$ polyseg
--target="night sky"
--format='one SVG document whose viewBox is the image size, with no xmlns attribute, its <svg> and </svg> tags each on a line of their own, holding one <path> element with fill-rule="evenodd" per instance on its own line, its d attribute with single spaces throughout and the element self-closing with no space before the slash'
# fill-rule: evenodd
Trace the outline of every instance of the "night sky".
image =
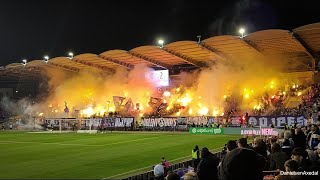
<svg viewBox="0 0 320 180">
<path fill-rule="evenodd" d="M 320 22 L 319 7 L 317 1 L 259 0 L 243 0 L 237 1 L 225 0 L 221 1 L 215 0 L 192 0 L 152 0 L 147 1 L 129 0 L 104 1 L 92 0 L 82 1 L 60 0 L 1 0 L 0 5 L 0 67 L 15 62 L 21 62 L 25 57 L 29 60 L 40 59 L 47 53 L 50 57 L 66 56 L 68 51 L 72 51 L 76 54 L 87 53 L 101 53 L 108 50 L 117 49 L 129 50 L 138 46 L 156 44 L 158 38 L 163 38 L 166 43 L 182 40 L 197 40 L 196 36 L 201 34 L 203 39 L 213 36 L 225 34 L 238 35 L 239 26 L 244 26 L 248 33 L 265 29 L 286 29 L 290 30 L 303 25 Z"/>
</svg>

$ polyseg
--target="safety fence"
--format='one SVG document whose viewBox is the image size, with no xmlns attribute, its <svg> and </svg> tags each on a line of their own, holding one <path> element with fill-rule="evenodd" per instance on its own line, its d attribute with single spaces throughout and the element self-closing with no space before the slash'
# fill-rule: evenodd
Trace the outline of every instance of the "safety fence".
<svg viewBox="0 0 320 180">
<path fill-rule="evenodd" d="M 144 173 L 121 179 L 123 180 L 153 180 L 155 179 L 153 170 L 154 168 L 154 166 L 150 168 L 153 169 Z M 168 171 L 172 171 L 175 172 L 179 170 L 180 169 L 185 169 L 192 165 L 192 160 L 186 160 L 188 161 L 178 162 L 180 163 L 173 164 L 170 166 Z M 277 175 L 279 175 L 280 171 L 278 170 L 275 170 L 271 171 L 263 171 L 263 176 L 267 178 L 268 177 L 273 177 Z M 222 159 L 224 155 L 223 152 L 215 152 L 217 153 L 213 153 L 217 158 Z M 249 143 L 250 146 L 252 146 L 252 143 Z"/>
<path fill-rule="evenodd" d="M 153 170 L 154 167 L 150 167 L 153 169 L 149 171 L 144 173 L 132 176 L 125 178 L 121 179 L 124 180 L 152 180 L 154 179 L 154 175 Z M 185 161 L 170 165 L 169 170 L 170 171 L 176 171 L 180 169 L 189 168 L 187 167 L 192 166 L 192 160 L 187 160 L 189 161 Z M 218 158 L 222 158 L 223 155 L 222 152 L 218 152 L 214 153 Z"/>
</svg>

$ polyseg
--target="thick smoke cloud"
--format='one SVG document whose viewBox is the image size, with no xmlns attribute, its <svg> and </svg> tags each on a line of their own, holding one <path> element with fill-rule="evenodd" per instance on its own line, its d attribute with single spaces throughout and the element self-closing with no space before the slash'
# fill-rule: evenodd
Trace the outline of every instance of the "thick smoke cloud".
<svg viewBox="0 0 320 180">
<path fill-rule="evenodd" d="M 106 74 L 99 71 L 82 71 L 78 73 L 72 73 L 59 68 L 48 68 L 44 75 L 47 76 L 47 92 L 42 101 L 34 104 L 28 99 L 23 99 L 16 103 L 12 103 L 7 99 L 2 100 L 2 104 L 14 115 L 28 115 L 29 117 L 36 116 L 43 112 L 46 117 L 59 117 L 74 116 L 75 109 L 81 113 L 92 115 L 97 112 L 101 115 L 107 112 L 117 110 L 114 104 L 113 96 L 125 97 L 123 105 L 131 98 L 133 106 L 138 102 L 142 112 L 147 113 L 152 109 L 147 105 L 151 97 L 156 97 L 163 98 L 161 93 L 159 93 L 155 82 L 148 76 L 153 70 L 144 65 L 138 65 L 132 70 L 128 70 L 124 68 L 117 69 L 114 74 Z M 173 105 L 169 102 L 179 102 L 186 105 L 193 112 L 192 115 L 201 115 L 199 114 L 215 115 L 224 111 L 227 107 L 226 98 L 231 97 L 236 99 L 241 110 L 246 111 L 252 108 L 259 103 L 259 99 L 264 93 L 275 94 L 279 89 L 283 89 L 284 84 L 288 83 L 286 77 L 283 76 L 282 69 L 286 64 L 279 63 L 271 66 L 269 60 L 262 56 L 257 57 L 243 56 L 219 60 L 211 67 L 190 72 L 182 72 L 177 76 L 180 78 L 172 78 L 170 87 L 167 90 L 171 90 L 172 96 L 168 99 L 170 109 Z M 178 87 L 185 89 L 182 93 L 175 95 L 173 90 Z M 64 113 L 65 105 L 69 108 L 70 114 Z M 186 111 L 180 115 L 191 115 Z"/>
</svg>

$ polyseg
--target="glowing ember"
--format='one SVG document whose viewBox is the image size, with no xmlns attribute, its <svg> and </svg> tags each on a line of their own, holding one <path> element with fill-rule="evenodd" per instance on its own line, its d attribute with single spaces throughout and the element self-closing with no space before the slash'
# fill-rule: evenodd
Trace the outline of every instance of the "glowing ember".
<svg viewBox="0 0 320 180">
<path fill-rule="evenodd" d="M 199 115 L 207 115 L 208 111 L 208 108 L 207 107 L 203 107 L 198 111 Z"/>
<path fill-rule="evenodd" d="M 165 91 L 163 94 L 164 97 L 170 97 L 171 95 L 171 93 L 169 91 Z"/>
<path fill-rule="evenodd" d="M 187 93 L 186 96 L 178 100 L 178 102 L 182 103 L 183 106 L 187 106 L 192 100 L 192 97 L 191 99 Z"/>
<path fill-rule="evenodd" d="M 214 109 L 212 114 L 214 115 L 212 116 L 217 116 L 219 113 L 219 111 L 215 109 Z"/>
<path fill-rule="evenodd" d="M 89 117 L 93 115 L 94 113 L 95 115 L 95 113 L 92 107 L 89 107 L 85 109 L 80 112 L 80 114 L 86 117 Z"/>
<path fill-rule="evenodd" d="M 257 106 L 256 104 L 253 108 L 253 109 L 258 110 L 262 109 L 261 108 L 261 105 L 259 103 Z"/>
</svg>

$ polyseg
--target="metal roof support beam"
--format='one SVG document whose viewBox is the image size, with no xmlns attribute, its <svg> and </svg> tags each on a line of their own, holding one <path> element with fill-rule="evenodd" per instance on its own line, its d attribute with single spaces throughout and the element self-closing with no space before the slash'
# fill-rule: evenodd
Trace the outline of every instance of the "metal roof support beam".
<svg viewBox="0 0 320 180">
<path fill-rule="evenodd" d="M 171 66 L 167 64 L 163 63 L 148 57 L 138 53 L 131 52 L 129 51 L 128 53 L 133 56 L 140 58 L 153 64 L 159 67 L 166 69 L 171 69 Z"/>
<path fill-rule="evenodd" d="M 241 41 L 248 45 L 250 45 L 248 46 L 254 49 L 260 53 L 262 54 L 263 49 L 260 49 L 254 42 L 247 40 L 243 38 L 239 40 L 241 40 Z"/>
<path fill-rule="evenodd" d="M 22 69 L 23 68 L 19 69 L 21 68 L 18 69 L 14 68 L 8 68 L 7 71 L 9 71 L 11 73 L 26 75 L 34 75 L 34 73 L 42 73 L 38 70 Z"/>
<path fill-rule="evenodd" d="M 313 61 L 312 60 L 311 64 L 312 62 L 311 67 L 308 65 L 308 63 L 303 62 L 303 58 L 304 59 L 307 57 L 304 55 L 308 55 L 308 56 L 310 55 L 305 52 L 302 52 L 305 54 L 300 54 L 284 53 L 280 53 L 286 57 L 288 57 L 288 59 L 292 59 L 292 58 L 296 59 L 297 62 L 303 66 L 307 67 L 307 69 L 311 71 L 315 69 L 314 68 L 315 63 L 314 62 L 314 58 Z M 312 57 L 311 55 L 310 57 Z"/>
<path fill-rule="evenodd" d="M 320 57 L 316 55 L 316 53 L 312 51 L 312 49 L 308 47 L 307 43 L 297 34 L 296 33 L 292 33 L 292 35 L 298 43 L 299 43 L 305 48 L 307 53 L 312 57 L 313 61 L 313 67 L 311 68 L 315 68 L 315 61 L 319 61 L 320 59 Z"/>
<path fill-rule="evenodd" d="M 107 67 L 98 65 L 90 62 L 88 62 L 84 60 L 74 59 L 74 61 L 88 66 L 98 68 L 109 72 L 114 73 L 115 71 L 116 70 Z"/>
<path fill-rule="evenodd" d="M 14 74 L 8 73 L 4 73 L 6 74 L 0 74 L 1 78 L 6 78 L 4 77 L 8 78 L 19 79 L 19 77 Z"/>
<path fill-rule="evenodd" d="M 10 74 L 8 74 L 9 76 L 18 78 L 19 79 L 25 79 L 32 78 L 36 79 L 40 77 L 40 76 L 35 75 L 26 73 L 20 73 L 14 72 L 10 72 Z"/>
<path fill-rule="evenodd" d="M 258 48 L 256 44 L 251 41 L 243 39 L 242 38 L 243 42 L 244 42 L 249 45 L 249 46 L 253 48 L 262 54 L 264 53 L 262 53 L 263 49 Z M 308 68 L 309 71 L 310 69 L 311 68 L 304 63 L 300 61 L 298 61 L 299 63 L 300 64 Z M 286 56 L 288 56 L 287 54 Z"/>
<path fill-rule="evenodd" d="M 225 60 L 226 58 L 227 60 L 227 56 L 220 51 L 210 46 L 203 42 L 200 42 L 199 45 L 204 48 L 214 53 L 220 57 L 220 58 Z"/>
<path fill-rule="evenodd" d="M 58 64 L 50 62 L 49 61 L 50 65 L 51 65 L 61 68 L 71 71 L 75 72 L 79 72 L 79 70 L 80 69 L 71 67 Z"/>
<path fill-rule="evenodd" d="M 186 62 L 195 66 L 200 67 L 204 67 L 208 66 L 204 63 L 201 63 L 196 61 L 192 59 L 177 52 L 171 50 L 164 47 L 164 48 L 161 49 L 163 50 L 182 59 Z"/>
<path fill-rule="evenodd" d="M 107 60 L 111 62 L 119 64 L 129 69 L 133 69 L 135 67 L 133 65 L 119 61 L 120 60 L 116 60 L 112 58 L 107 57 L 103 55 L 99 55 L 100 58 Z"/>
<path fill-rule="evenodd" d="M 69 68 L 62 67 L 58 66 L 53 63 L 48 62 L 48 67 L 52 68 L 56 68 L 70 72 L 74 72 L 72 73 L 76 72 L 78 72 Z"/>
<path fill-rule="evenodd" d="M 248 48 L 251 48 L 261 55 L 264 56 L 263 52 L 262 54 L 263 49 L 260 49 L 254 42 L 247 40 L 243 38 L 242 38 L 239 40 L 250 47 Z"/>
</svg>

